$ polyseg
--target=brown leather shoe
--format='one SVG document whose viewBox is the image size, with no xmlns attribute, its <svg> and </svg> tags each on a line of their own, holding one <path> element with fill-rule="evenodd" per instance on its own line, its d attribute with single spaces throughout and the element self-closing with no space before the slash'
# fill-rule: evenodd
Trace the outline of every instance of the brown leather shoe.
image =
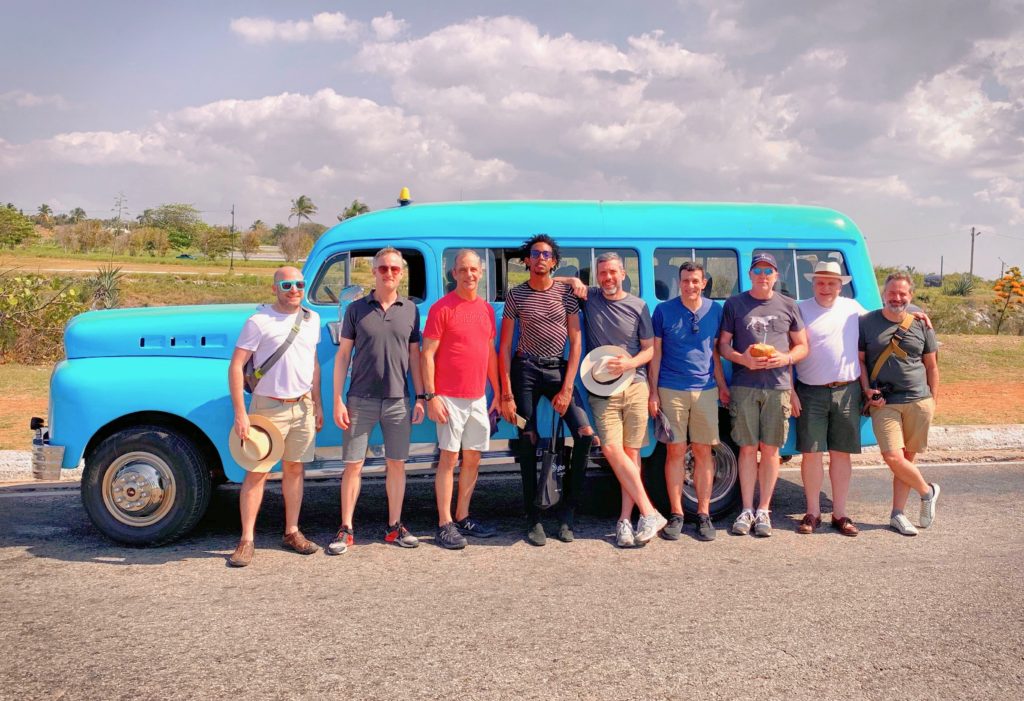
<svg viewBox="0 0 1024 701">
<path fill-rule="evenodd" d="M 254 554 L 254 542 L 250 540 L 241 540 L 234 552 L 227 561 L 229 566 L 234 567 L 244 567 L 249 565 L 252 561 Z"/>
<path fill-rule="evenodd" d="M 831 526 L 845 536 L 852 537 L 856 537 L 860 531 L 849 517 L 843 517 L 838 519 L 833 516 L 831 520 Z"/>
<path fill-rule="evenodd" d="M 806 513 L 801 522 L 796 529 L 798 534 L 812 534 L 821 524 L 821 520 L 820 516 L 816 516 Z"/>
<path fill-rule="evenodd" d="M 307 555 L 313 554 L 320 550 L 319 546 L 309 540 L 298 530 L 284 536 L 282 542 L 283 547 L 290 549 L 300 554 Z"/>
</svg>

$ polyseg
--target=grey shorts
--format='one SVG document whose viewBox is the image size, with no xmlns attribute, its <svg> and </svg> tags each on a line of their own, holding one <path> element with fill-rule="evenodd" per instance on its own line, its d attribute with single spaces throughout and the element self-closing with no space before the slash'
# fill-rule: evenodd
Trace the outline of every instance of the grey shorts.
<svg viewBox="0 0 1024 701">
<path fill-rule="evenodd" d="M 858 380 L 840 387 L 815 386 L 797 382 L 795 389 L 801 405 L 801 412 L 796 421 L 796 448 L 802 453 L 814 453 L 832 450 L 842 452 L 859 454 L 861 450 L 860 430 L 861 388 Z"/>
<path fill-rule="evenodd" d="M 731 390 L 731 397 L 729 411 L 733 422 L 731 435 L 737 446 L 757 446 L 759 442 L 771 446 L 780 447 L 785 444 L 788 433 L 788 420 L 791 414 L 790 397 L 790 390 L 753 388 L 735 385 Z"/>
<path fill-rule="evenodd" d="M 372 432 L 375 444 L 380 442 L 381 434 L 383 439 L 385 458 L 393 460 L 404 460 L 408 459 L 411 430 L 410 404 L 408 398 L 380 399 L 348 396 L 347 405 L 351 425 L 343 434 L 343 462 L 360 462 L 365 459 Z M 380 435 L 373 432 L 379 423 Z"/>
</svg>

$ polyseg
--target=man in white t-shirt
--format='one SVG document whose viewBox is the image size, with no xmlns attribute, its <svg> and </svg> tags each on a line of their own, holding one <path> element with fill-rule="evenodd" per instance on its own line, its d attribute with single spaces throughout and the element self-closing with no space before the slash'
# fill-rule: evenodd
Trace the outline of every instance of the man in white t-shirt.
<svg viewBox="0 0 1024 701">
<path fill-rule="evenodd" d="M 320 549 L 300 532 L 298 523 L 303 493 L 304 463 L 313 461 L 316 433 L 322 427 L 323 417 L 320 393 L 320 373 L 316 358 L 316 348 L 320 338 L 320 321 L 317 313 L 301 308 L 305 285 L 301 271 L 286 265 L 275 272 L 273 288 L 276 296 L 275 304 L 263 307 L 247 320 L 238 338 L 228 371 L 229 388 L 234 412 L 234 432 L 240 440 L 246 440 L 250 429 L 249 413 L 265 416 L 275 424 L 284 438 L 282 489 L 285 506 L 285 524 L 283 546 L 302 554 L 313 554 Z M 229 561 L 230 566 L 243 567 L 251 562 L 254 552 L 254 526 L 263 495 L 268 472 L 248 472 L 245 477 L 239 498 L 242 528 L 241 540 Z M 295 324 L 299 324 L 299 330 L 289 347 L 258 381 L 247 413 L 243 391 L 243 368 L 252 355 L 257 368 L 279 349 L 289 336 Z"/>
</svg>

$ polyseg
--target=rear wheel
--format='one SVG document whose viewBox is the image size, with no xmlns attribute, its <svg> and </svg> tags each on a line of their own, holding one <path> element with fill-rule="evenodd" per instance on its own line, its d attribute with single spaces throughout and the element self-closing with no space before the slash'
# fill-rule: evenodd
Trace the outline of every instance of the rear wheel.
<svg viewBox="0 0 1024 701">
<path fill-rule="evenodd" d="M 83 504 L 94 525 L 109 538 L 130 545 L 159 545 L 177 539 L 192 529 L 205 513 L 210 499 L 211 479 L 200 453 L 189 439 L 172 429 L 158 426 L 143 426 L 122 430 L 108 437 L 87 457 L 81 484 Z"/>
</svg>

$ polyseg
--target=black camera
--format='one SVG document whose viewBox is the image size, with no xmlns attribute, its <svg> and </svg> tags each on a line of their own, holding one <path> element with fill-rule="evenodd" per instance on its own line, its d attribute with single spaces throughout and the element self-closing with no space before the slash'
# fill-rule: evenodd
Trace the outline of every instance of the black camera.
<svg viewBox="0 0 1024 701">
<path fill-rule="evenodd" d="M 890 383 L 872 383 L 869 395 L 869 399 L 873 401 L 882 398 L 887 398 L 889 394 L 893 391 L 893 385 Z"/>
</svg>

